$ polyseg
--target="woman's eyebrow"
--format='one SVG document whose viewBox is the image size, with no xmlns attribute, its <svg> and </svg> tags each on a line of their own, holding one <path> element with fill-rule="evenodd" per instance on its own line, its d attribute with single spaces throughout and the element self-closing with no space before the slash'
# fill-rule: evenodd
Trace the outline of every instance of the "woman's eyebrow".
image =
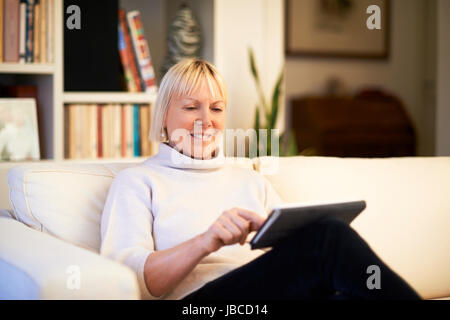
<svg viewBox="0 0 450 320">
<path fill-rule="evenodd" d="M 184 100 L 188 100 L 193 101 L 199 103 L 200 101 L 196 99 L 192 98 L 184 98 Z M 217 101 L 212 102 L 212 104 L 220 103 L 223 102 L 221 103 L 225 102 L 221 99 L 219 100 L 215 100 Z"/>
</svg>

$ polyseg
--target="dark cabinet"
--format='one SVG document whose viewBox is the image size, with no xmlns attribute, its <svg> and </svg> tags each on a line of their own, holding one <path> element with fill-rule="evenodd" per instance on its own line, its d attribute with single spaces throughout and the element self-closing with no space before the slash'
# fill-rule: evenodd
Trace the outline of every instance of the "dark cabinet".
<svg viewBox="0 0 450 320">
<path fill-rule="evenodd" d="M 304 97 L 293 100 L 291 104 L 292 115 L 291 124 L 296 136 L 297 144 L 300 151 L 311 147 L 315 149 L 317 155 L 324 156 L 351 157 L 383 157 L 414 156 L 416 149 L 415 129 L 401 101 L 395 97 L 377 92 L 368 91 L 353 97 Z"/>
</svg>

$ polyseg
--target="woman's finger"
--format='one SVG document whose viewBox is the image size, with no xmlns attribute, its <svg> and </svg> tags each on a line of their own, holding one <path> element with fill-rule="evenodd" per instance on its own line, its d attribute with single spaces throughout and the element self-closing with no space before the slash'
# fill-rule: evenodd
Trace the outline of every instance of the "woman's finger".
<svg viewBox="0 0 450 320">
<path fill-rule="evenodd" d="M 245 243 L 245 241 L 250 231 L 250 226 L 251 222 L 245 219 L 237 214 L 232 214 L 231 216 L 230 214 L 230 219 L 240 228 L 241 232 L 241 236 L 239 240 L 239 241 L 241 244 Z"/>
<path fill-rule="evenodd" d="M 225 228 L 233 235 L 233 242 L 235 238 L 236 239 L 241 238 L 242 233 L 238 226 L 235 225 L 228 217 L 224 216 L 222 216 L 220 220 L 220 221 Z"/>
<path fill-rule="evenodd" d="M 261 226 L 264 223 L 265 219 L 256 213 L 252 211 L 241 208 L 236 208 L 239 215 L 252 222 L 251 223 L 251 231 L 257 231 Z"/>
<path fill-rule="evenodd" d="M 230 244 L 232 241 L 234 236 L 233 235 L 226 227 L 221 224 L 218 224 L 214 229 L 216 233 L 225 245 Z"/>
</svg>

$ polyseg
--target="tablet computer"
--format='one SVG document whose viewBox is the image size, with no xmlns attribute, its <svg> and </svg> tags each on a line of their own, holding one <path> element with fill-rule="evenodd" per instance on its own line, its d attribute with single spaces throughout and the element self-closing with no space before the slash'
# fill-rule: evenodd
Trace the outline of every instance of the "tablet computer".
<svg viewBox="0 0 450 320">
<path fill-rule="evenodd" d="M 297 232 L 301 232 L 301 228 L 320 219 L 331 217 L 341 220 L 349 224 L 366 208 L 366 202 L 363 200 L 358 200 L 354 201 L 321 203 L 297 203 L 281 204 L 273 207 L 271 212 L 263 224 L 250 242 L 251 249 L 255 249 L 274 246 L 279 241 Z"/>
</svg>

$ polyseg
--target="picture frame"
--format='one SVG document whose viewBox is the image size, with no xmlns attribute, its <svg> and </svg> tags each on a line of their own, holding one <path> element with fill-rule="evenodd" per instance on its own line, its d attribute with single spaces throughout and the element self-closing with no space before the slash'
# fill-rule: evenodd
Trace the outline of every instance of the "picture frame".
<svg viewBox="0 0 450 320">
<path fill-rule="evenodd" d="M 36 105 L 36 100 L 32 98 L 0 98 L 0 161 L 13 161 L 40 160 L 39 138 Z"/>
<path fill-rule="evenodd" d="M 285 36 L 285 51 L 287 56 L 294 57 L 308 57 L 349 58 L 371 59 L 388 60 L 390 52 L 390 14 L 391 0 L 285 0 Z M 380 9 L 381 29 L 369 29 L 366 24 L 368 17 L 367 8 L 372 5 L 377 5 Z"/>
</svg>

